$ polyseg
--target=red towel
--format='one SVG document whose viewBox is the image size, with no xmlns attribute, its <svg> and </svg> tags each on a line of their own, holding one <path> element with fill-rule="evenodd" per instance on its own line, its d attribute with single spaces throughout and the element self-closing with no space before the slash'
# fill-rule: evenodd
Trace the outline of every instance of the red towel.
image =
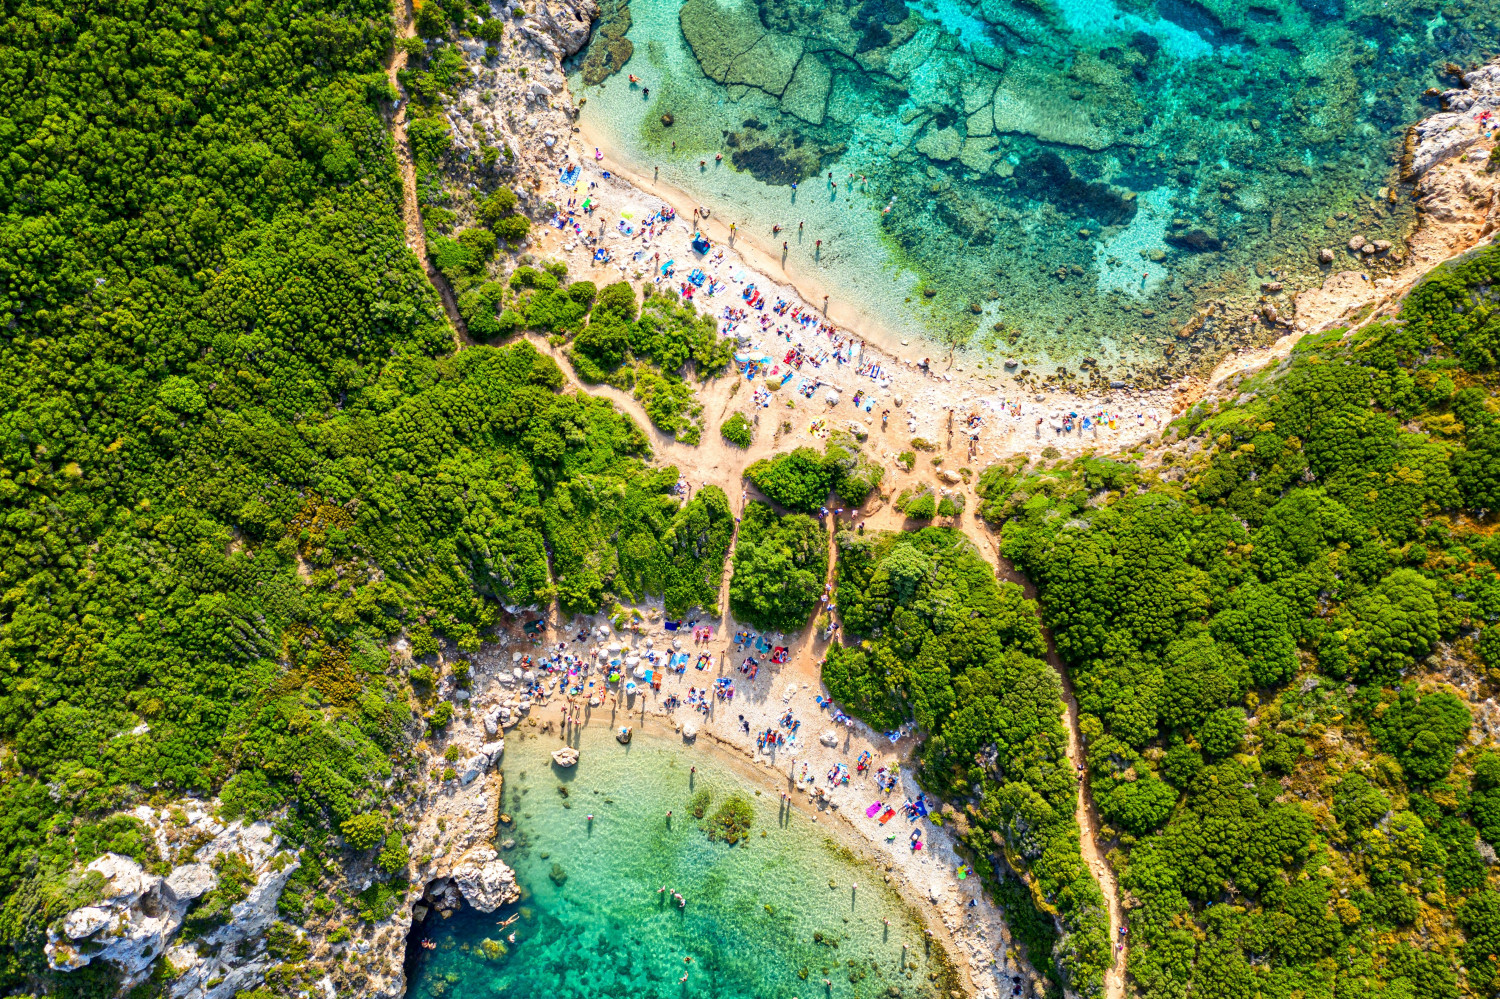
<svg viewBox="0 0 1500 999">
<path fill-rule="evenodd" d="M 880 824 L 886 824 L 896 813 L 894 809 L 888 809 L 879 819 Z"/>
</svg>

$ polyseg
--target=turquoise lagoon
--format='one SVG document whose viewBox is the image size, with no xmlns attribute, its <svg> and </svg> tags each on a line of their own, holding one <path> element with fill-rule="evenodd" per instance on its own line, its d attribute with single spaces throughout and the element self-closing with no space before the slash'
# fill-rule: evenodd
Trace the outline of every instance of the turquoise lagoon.
<svg viewBox="0 0 1500 999">
<path fill-rule="evenodd" d="M 1443 4 L 1388 0 L 832 0 L 609 0 L 572 80 L 588 133 L 638 176 L 659 178 L 706 204 L 779 256 L 771 225 L 789 226 L 788 274 L 812 277 L 849 310 L 877 315 L 886 335 L 921 335 L 983 353 L 997 352 L 1103 379 L 1129 371 L 1149 384 L 1184 364 L 1207 363 L 1230 344 L 1267 338 L 1271 332 L 1255 315 L 1265 284 L 1280 282 L 1286 294 L 1320 280 L 1319 248 L 1338 249 L 1341 267 L 1356 265 L 1345 246 L 1355 233 L 1401 245 L 1414 219 L 1400 164 L 1406 127 L 1437 107 L 1423 92 L 1456 84 L 1444 67 L 1483 61 L 1500 40 L 1500 0 Z"/>
<path fill-rule="evenodd" d="M 509 997 L 517 999 L 840 999 L 946 996 L 952 984 L 940 949 L 928 952 L 920 918 L 881 880 L 881 873 L 834 844 L 805 814 L 786 815 L 776 793 L 757 794 L 748 781 L 706 752 L 686 751 L 668 737 L 637 734 L 631 745 L 623 748 L 603 729 L 583 733 L 580 762 L 572 773 L 553 766 L 548 753 L 561 744 L 551 736 L 507 738 L 502 809 L 513 817 L 514 848 L 504 853 L 527 897 L 490 915 L 461 911 L 446 921 L 434 914 L 412 933 L 436 941 L 437 950 L 414 949 L 410 999 Z M 756 816 L 747 843 L 734 847 L 710 840 L 688 809 L 698 791 L 710 792 L 709 814 L 734 792 L 752 801 Z M 521 918 L 505 929 L 495 923 L 519 911 Z M 674 890 L 685 896 L 685 909 L 669 898 Z"/>
</svg>

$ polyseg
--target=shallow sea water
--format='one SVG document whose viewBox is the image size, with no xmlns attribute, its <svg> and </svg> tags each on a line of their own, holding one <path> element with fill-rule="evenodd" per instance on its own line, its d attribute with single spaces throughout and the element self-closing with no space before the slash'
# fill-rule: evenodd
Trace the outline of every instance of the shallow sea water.
<svg viewBox="0 0 1500 999">
<path fill-rule="evenodd" d="M 1344 249 L 1353 234 L 1400 243 L 1414 218 L 1399 171 L 1405 127 L 1437 107 L 1423 91 L 1455 85 L 1443 66 L 1480 62 L 1500 40 L 1500 0 L 1441 5 L 1394 0 L 683 0 L 631 0 L 606 6 L 606 21 L 628 6 L 633 54 L 617 74 L 594 86 L 572 78 L 588 131 L 609 145 L 608 156 L 684 190 L 775 252 L 789 234 L 786 268 L 877 314 L 886 330 L 1018 357 L 1046 370 L 1092 358 L 1099 379 L 1129 369 L 1146 381 L 1238 342 L 1271 334 L 1251 317 L 1264 283 L 1304 284 L 1319 278 L 1318 249 Z M 1190 338 L 1176 335 L 1207 307 L 1222 302 Z"/>
<path fill-rule="evenodd" d="M 875 869 L 839 848 L 804 814 L 783 818 L 775 795 L 756 795 L 746 780 L 706 753 L 685 754 L 671 739 L 639 734 L 624 748 L 602 729 L 584 731 L 579 765 L 571 772 L 553 766 L 548 754 L 560 744 L 554 737 L 507 738 L 503 810 L 513 816 L 515 848 L 504 853 L 527 897 L 490 915 L 463 910 L 444 921 L 435 912 L 415 933 L 437 942 L 438 950 L 417 950 L 408 996 L 418 999 L 489 996 L 534 999 L 789 999 L 793 997 L 936 997 L 944 961 L 925 951 L 925 933 L 917 915 L 884 883 Z M 748 844 L 734 847 L 710 840 L 689 813 L 690 797 L 702 789 L 713 794 L 710 812 L 735 791 L 753 801 L 756 813 Z M 522 917 L 504 930 L 495 923 L 517 911 Z M 670 899 L 673 890 L 686 897 L 685 909 Z"/>
</svg>

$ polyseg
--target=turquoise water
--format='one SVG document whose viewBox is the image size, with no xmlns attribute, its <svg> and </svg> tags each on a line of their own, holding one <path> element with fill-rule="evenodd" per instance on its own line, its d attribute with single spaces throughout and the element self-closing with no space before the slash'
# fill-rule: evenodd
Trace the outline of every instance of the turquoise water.
<svg viewBox="0 0 1500 999">
<path fill-rule="evenodd" d="M 1253 316 L 1264 284 L 1277 280 L 1292 289 L 1320 281 L 1319 248 L 1336 249 L 1339 268 L 1363 266 L 1344 249 L 1354 233 L 1401 243 L 1415 217 L 1398 167 L 1406 125 L 1436 108 L 1422 92 L 1454 84 L 1442 67 L 1480 62 L 1500 34 L 1500 0 L 1439 6 L 1392 0 L 912 0 L 629 0 L 631 56 L 623 72 L 594 87 L 573 78 L 590 134 L 603 137 L 611 156 L 683 189 L 780 254 L 769 228 L 806 223 L 789 248 L 786 268 L 879 315 L 888 334 L 913 335 L 1070 367 L 1091 357 L 1102 374 L 1132 372 L 1148 383 L 1175 368 L 1215 357 L 1229 344 L 1267 338 L 1272 332 Z"/>
<path fill-rule="evenodd" d="M 939 996 L 944 959 L 925 950 L 925 933 L 916 915 L 881 880 L 880 872 L 837 848 L 806 815 L 784 815 L 776 794 L 761 794 L 709 755 L 640 734 L 625 748 L 601 729 L 583 733 L 579 766 L 571 773 L 552 766 L 548 754 L 561 743 L 549 736 L 519 739 L 514 730 L 507 740 L 503 810 L 513 816 L 514 849 L 503 851 L 527 897 L 491 915 L 462 911 L 445 921 L 434 914 L 418 932 L 439 943 L 437 951 L 419 950 L 408 995 L 420 999 L 445 996 L 541 999 L 763 999 Z M 748 841 L 734 848 L 711 840 L 688 813 L 690 800 L 699 790 L 711 793 L 710 813 L 731 794 L 740 793 L 754 804 L 755 816 Z M 517 912 L 522 918 L 502 930 L 495 922 Z M 679 909 L 669 893 L 681 892 L 687 905 Z"/>
</svg>

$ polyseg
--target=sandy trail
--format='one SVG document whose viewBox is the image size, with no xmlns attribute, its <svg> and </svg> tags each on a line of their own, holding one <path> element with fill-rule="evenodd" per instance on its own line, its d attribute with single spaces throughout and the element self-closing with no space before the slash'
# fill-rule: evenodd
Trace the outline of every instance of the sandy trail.
<svg viewBox="0 0 1500 999">
<path fill-rule="evenodd" d="M 425 243 L 425 230 L 416 191 L 416 176 L 406 130 L 407 103 L 403 100 L 398 105 L 391 119 L 390 125 L 402 186 L 402 214 L 407 244 L 421 262 L 430 282 L 439 294 L 446 314 L 455 332 L 455 346 L 459 349 L 471 344 L 451 287 L 427 254 Z M 393 6 L 398 41 L 415 37 L 414 16 L 410 0 L 396 0 Z M 397 74 L 406 67 L 407 53 L 397 45 L 387 60 L 386 73 L 389 84 L 395 92 L 402 93 Z"/>
</svg>

